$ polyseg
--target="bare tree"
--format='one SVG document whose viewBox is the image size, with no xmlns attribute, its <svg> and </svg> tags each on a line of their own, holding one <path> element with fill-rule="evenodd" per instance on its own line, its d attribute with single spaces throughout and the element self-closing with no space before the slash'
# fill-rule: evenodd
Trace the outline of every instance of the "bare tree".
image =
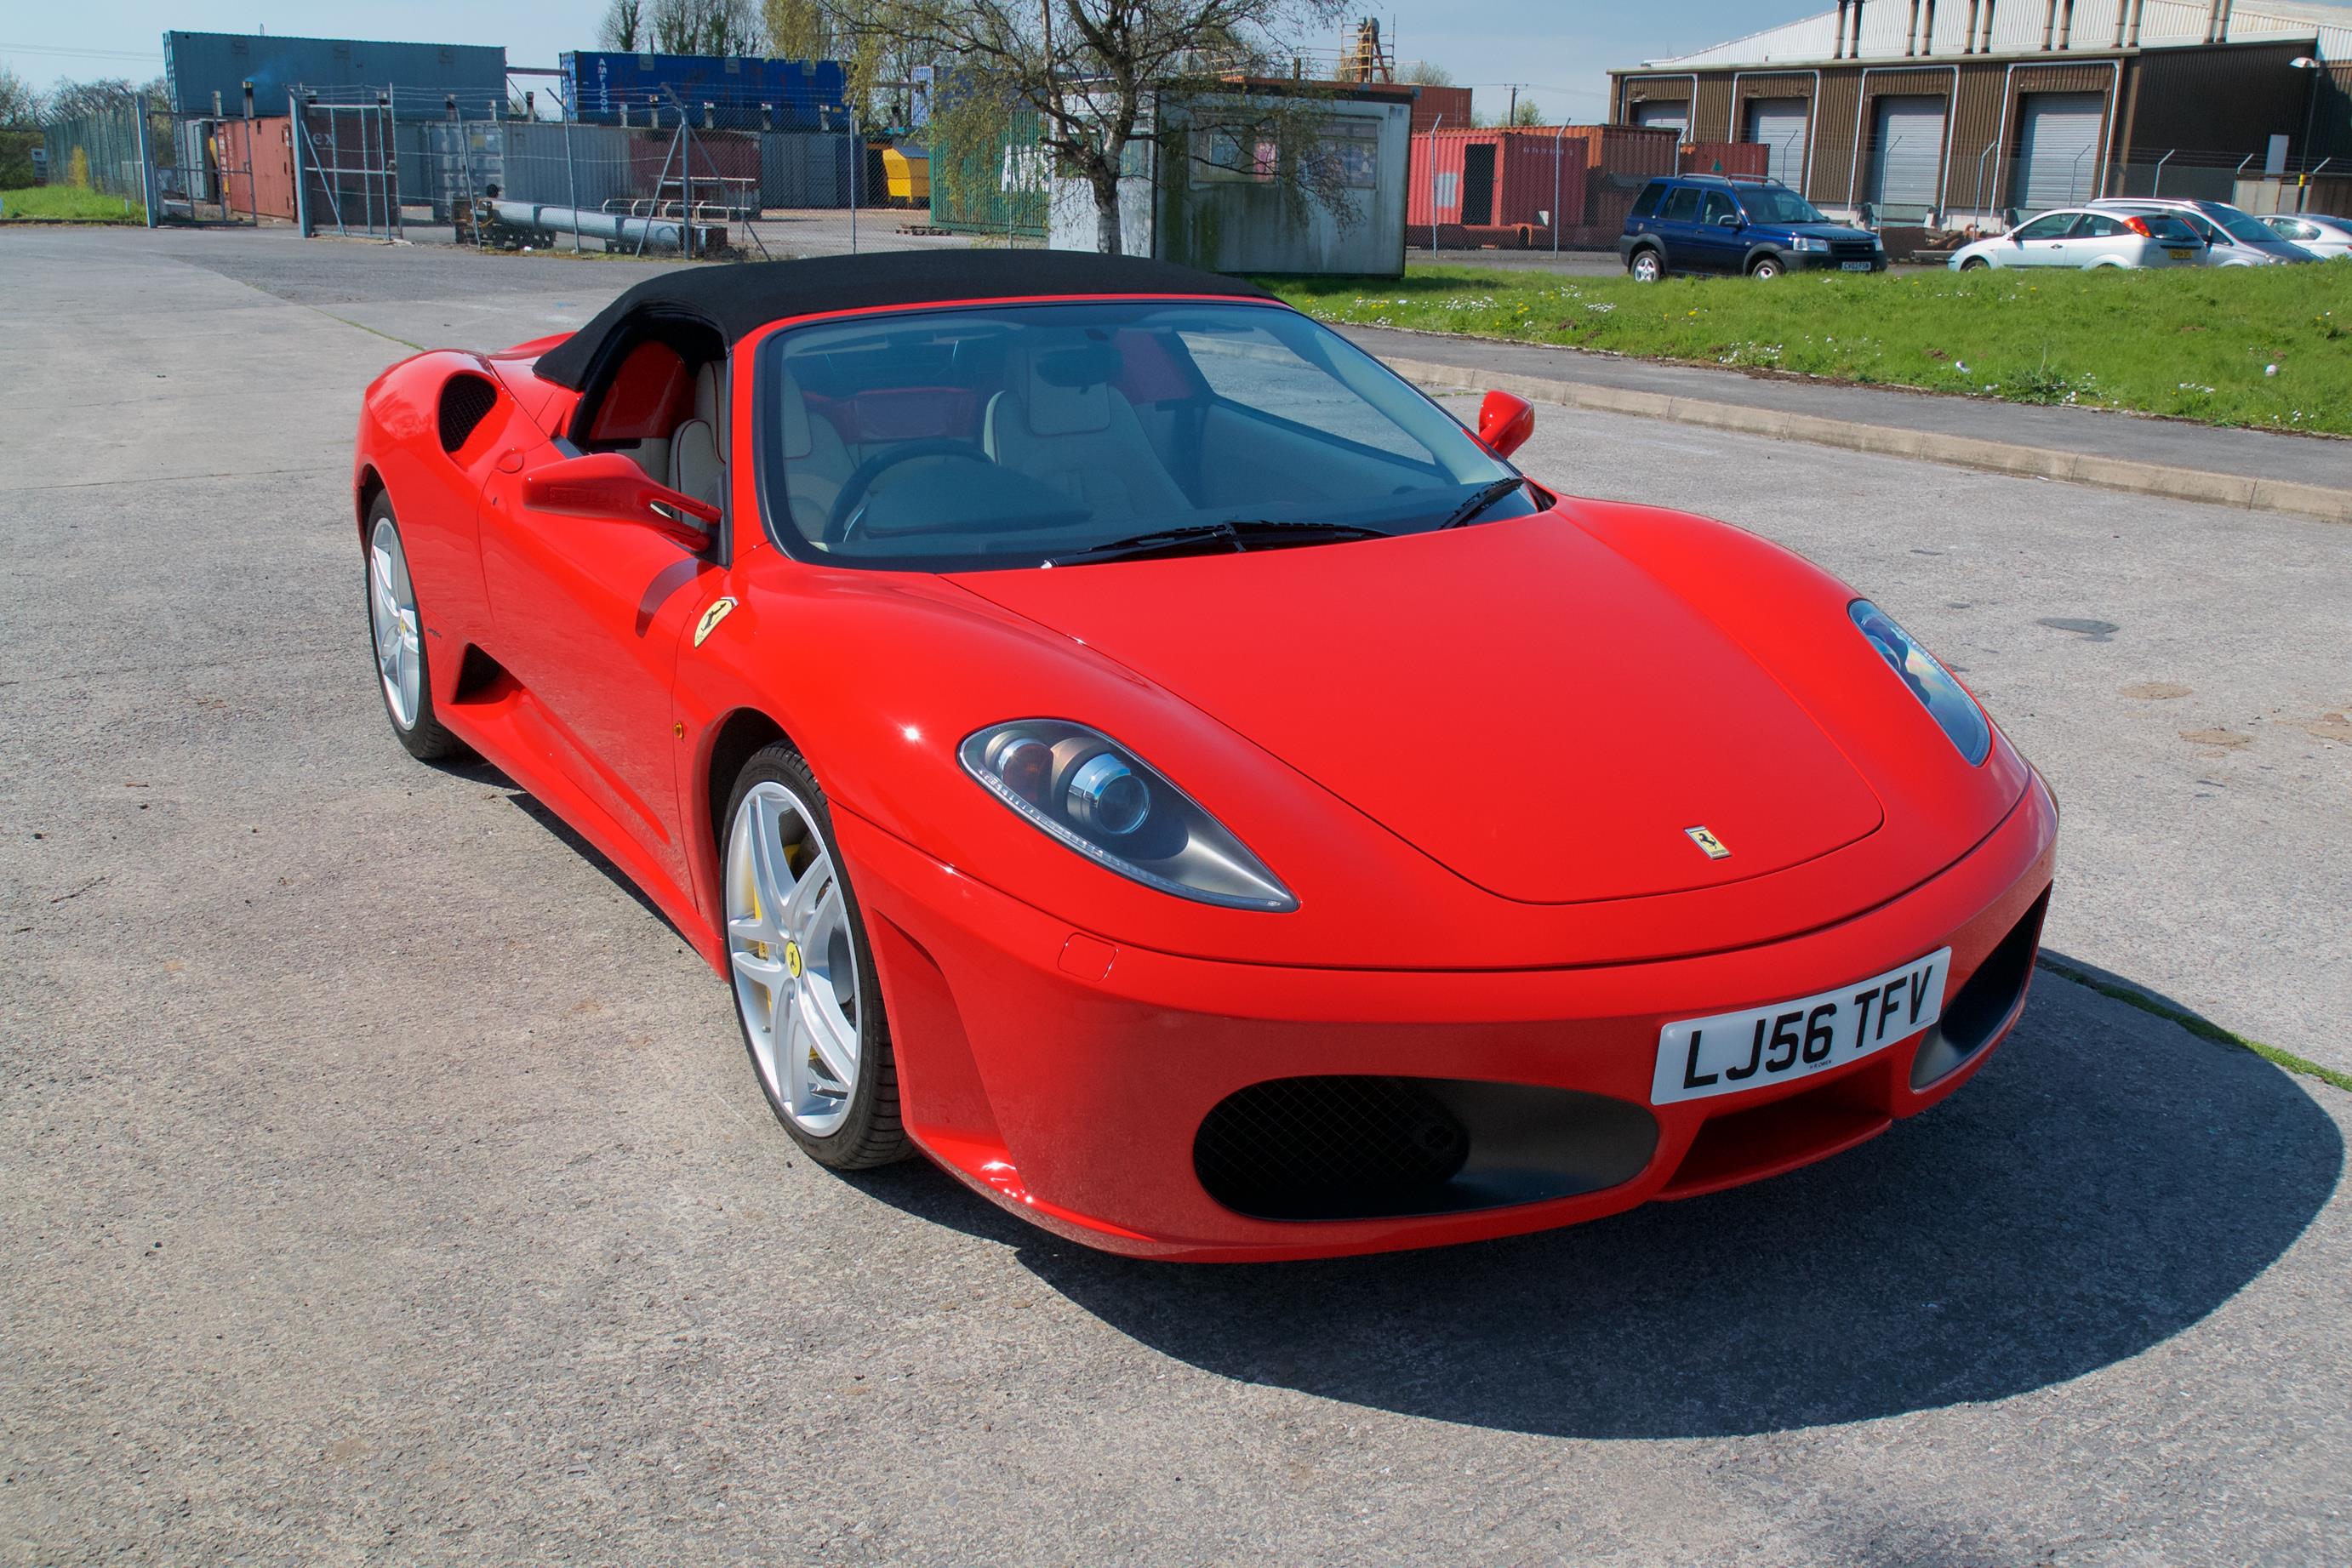
<svg viewBox="0 0 2352 1568">
<path fill-rule="evenodd" d="M 79 82 L 61 76 L 41 101 L 43 120 L 52 122 L 100 111 L 118 110 L 142 101 L 152 109 L 163 107 L 164 83 L 160 77 L 139 88 L 125 78 L 101 78 Z"/>
<path fill-rule="evenodd" d="M 611 0 L 599 28 L 599 41 L 604 48 L 625 52 L 638 52 L 643 48 L 648 32 L 644 0 Z"/>
<path fill-rule="evenodd" d="M 836 51 L 831 20 L 821 0 L 765 0 L 763 10 L 771 57 L 812 60 L 835 57 Z"/>
<path fill-rule="evenodd" d="M 1292 206 L 1318 199 L 1346 223 L 1351 215 L 1340 157 L 1320 146 L 1313 99 L 1331 86 L 1297 81 L 1277 96 L 1244 89 L 1253 78 L 1294 76 L 1299 37 L 1336 18 L 1345 0 L 826 0 L 836 29 L 865 56 L 887 47 L 952 66 L 934 115 L 934 141 L 1025 108 L 1040 122 L 1039 146 L 1058 170 L 1086 181 L 1095 200 L 1097 249 L 1111 255 L 1122 249 L 1119 185 L 1130 147 L 1155 141 L 1164 156 L 1278 185 Z M 1181 120 L 1159 113 L 1162 100 L 1185 105 Z"/>
<path fill-rule="evenodd" d="M 1397 78 L 1400 82 L 1425 86 L 1454 86 L 1454 78 L 1451 72 L 1442 66 L 1427 61 L 1414 61 L 1402 68 Z"/>
<path fill-rule="evenodd" d="M 740 55 L 751 53 L 760 42 L 765 26 L 752 0 L 650 0 L 649 22 L 654 48 L 660 52 L 675 54 Z"/>
<path fill-rule="evenodd" d="M 37 124 L 43 118 L 44 97 L 37 89 L 8 68 L 0 65 L 0 126 L 28 127 Z"/>
</svg>

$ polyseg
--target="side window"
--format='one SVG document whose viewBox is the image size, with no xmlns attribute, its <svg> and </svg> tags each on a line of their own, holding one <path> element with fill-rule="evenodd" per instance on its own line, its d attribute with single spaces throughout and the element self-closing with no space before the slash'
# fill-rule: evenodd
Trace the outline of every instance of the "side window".
<svg viewBox="0 0 2352 1568">
<path fill-rule="evenodd" d="M 2294 219 L 2284 219 L 2274 224 L 2273 227 L 2285 237 L 2295 240 L 2307 240 L 2318 237 L 2318 232 L 2315 225 Z"/>
<path fill-rule="evenodd" d="M 1707 192 L 1705 197 L 1702 223 L 1710 226 L 1733 226 L 1738 221 L 1737 209 L 1729 194 L 1722 192 Z"/>
<path fill-rule="evenodd" d="M 2016 237 L 2022 241 L 2054 240 L 2064 236 L 2075 223 L 2075 214 L 2057 214 L 2036 219 L 2018 231 Z"/>
<path fill-rule="evenodd" d="M 1663 216 L 1665 222 L 1693 223 L 1696 218 L 1700 203 L 1700 193 L 1695 187 L 1675 187 L 1666 203 Z"/>
<path fill-rule="evenodd" d="M 2125 225 L 2115 218 L 2101 214 L 2094 214 L 2085 219 L 2082 232 L 2085 237 L 2106 237 L 2125 233 Z"/>
<path fill-rule="evenodd" d="M 1631 212 L 1630 216 L 1636 219 L 1647 219 L 1655 215 L 1666 187 L 1662 183 L 1653 182 L 1645 186 Z"/>
</svg>

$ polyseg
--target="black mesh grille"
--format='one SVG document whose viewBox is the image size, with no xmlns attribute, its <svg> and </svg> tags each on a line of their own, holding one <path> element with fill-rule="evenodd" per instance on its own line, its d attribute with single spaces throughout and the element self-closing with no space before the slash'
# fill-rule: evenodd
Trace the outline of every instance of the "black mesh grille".
<svg viewBox="0 0 2352 1568">
<path fill-rule="evenodd" d="M 1876 247 L 1870 242 L 1864 240 L 1832 239 L 1831 244 L 1831 256 L 1840 261 L 1874 259 Z"/>
<path fill-rule="evenodd" d="M 1195 1171 L 1213 1197 L 1239 1212 L 1274 1218 L 1317 1218 L 1410 1211 L 1459 1172 L 1469 1153 L 1469 1138 L 1459 1119 L 1414 1081 L 1368 1075 L 1286 1078 L 1255 1085 L 1225 1098 L 1204 1120 L 1194 1143 Z"/>
<path fill-rule="evenodd" d="M 445 452 L 455 454 L 496 405 L 496 391 L 485 378 L 463 374 L 452 377 L 444 386 L 438 406 L 438 436 Z"/>
</svg>

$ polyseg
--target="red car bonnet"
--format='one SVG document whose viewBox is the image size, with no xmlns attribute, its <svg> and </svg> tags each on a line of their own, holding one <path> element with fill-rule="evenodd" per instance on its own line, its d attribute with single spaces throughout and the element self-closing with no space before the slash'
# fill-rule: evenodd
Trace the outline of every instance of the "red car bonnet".
<svg viewBox="0 0 2352 1568">
<path fill-rule="evenodd" d="M 1560 517 L 1539 516 L 1451 532 L 1308 549 L 1061 569 L 960 573 L 958 583 L 1111 657 L 1279 757 L 1475 884 L 1519 902 L 1558 904 L 1668 893 L 1777 872 L 1833 852 L 1875 831 L 1884 814 L 1871 786 L 1797 701 L 1734 641 L 1641 569 Z M 1717 867 L 1685 833 L 1702 824 L 1736 850 L 1737 868 Z"/>
</svg>

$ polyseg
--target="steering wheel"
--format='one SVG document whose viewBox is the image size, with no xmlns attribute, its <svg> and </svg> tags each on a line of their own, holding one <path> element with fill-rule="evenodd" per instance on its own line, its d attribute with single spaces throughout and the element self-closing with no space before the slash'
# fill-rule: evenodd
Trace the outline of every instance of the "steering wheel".
<svg viewBox="0 0 2352 1568">
<path fill-rule="evenodd" d="M 825 529 L 827 537 L 837 541 L 846 541 L 861 523 L 866 501 L 879 476 L 898 465 L 925 457 L 942 456 L 969 456 L 986 461 L 984 454 L 971 442 L 941 436 L 901 443 L 862 462 L 845 480 L 829 513 Z"/>
</svg>

